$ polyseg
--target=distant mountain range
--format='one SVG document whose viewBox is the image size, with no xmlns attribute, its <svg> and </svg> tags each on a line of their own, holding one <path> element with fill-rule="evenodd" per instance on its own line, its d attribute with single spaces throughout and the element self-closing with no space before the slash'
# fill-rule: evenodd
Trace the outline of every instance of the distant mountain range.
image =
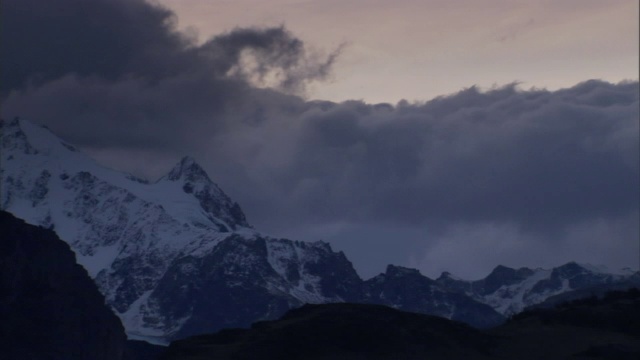
<svg viewBox="0 0 640 360">
<path fill-rule="evenodd" d="M 44 128 L 17 119 L 2 122 L 0 207 L 29 223 L 51 229 L 73 249 L 79 262 L 94 280 L 109 305 L 123 322 L 129 337 L 163 343 L 171 340 L 232 327 L 245 327 L 258 320 L 276 319 L 288 310 L 306 304 L 350 302 L 387 305 L 397 309 L 444 317 L 482 328 L 493 327 L 528 306 L 544 302 L 548 298 L 574 290 L 637 281 L 640 276 L 630 270 L 612 273 L 587 265 L 570 263 L 550 270 L 498 267 L 483 280 L 465 281 L 444 272 L 436 281 L 423 276 L 417 270 L 389 265 L 386 272 L 368 280 L 361 279 L 344 253 L 335 251 L 325 242 L 310 243 L 266 236 L 251 227 L 239 205 L 231 200 L 192 158 L 183 158 L 172 170 L 155 182 L 149 182 L 101 166 Z"/>
<path fill-rule="evenodd" d="M 637 359 L 640 354 L 640 290 L 610 291 L 547 307 L 525 311 L 516 315 L 503 324 L 486 330 L 477 330 L 465 324 L 440 317 L 401 311 L 382 305 L 340 303 L 303 306 L 289 311 L 278 320 L 257 322 L 245 329 L 224 329 L 214 334 L 203 334 L 172 342 L 168 348 L 125 339 L 124 329 L 119 320 L 104 303 L 104 298 L 86 272 L 75 260 L 73 252 L 53 231 L 29 224 L 4 211 L 0 211 L 0 312 L 3 320 L 0 329 L 0 358 L 18 359 L 85 360 L 107 359 L 112 360 L 282 359 L 536 359 Z"/>
<path fill-rule="evenodd" d="M 581 289 L 595 291 L 599 286 L 604 288 L 615 285 L 621 288 L 640 285 L 640 273 L 627 268 L 611 273 L 607 270 L 590 265 L 571 262 L 552 269 L 533 269 L 526 268 L 514 269 L 503 266 L 498 266 L 484 279 L 473 281 L 460 280 L 445 272 L 435 281 L 448 290 L 464 294 L 482 303 L 487 304 L 503 315 L 508 316 L 518 313 L 528 307 L 541 303 L 550 298 Z"/>
</svg>

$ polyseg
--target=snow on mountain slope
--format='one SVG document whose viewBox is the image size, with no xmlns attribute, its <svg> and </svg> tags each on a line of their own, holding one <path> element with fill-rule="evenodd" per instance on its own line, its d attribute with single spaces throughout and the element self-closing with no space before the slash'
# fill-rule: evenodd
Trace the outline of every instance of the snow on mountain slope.
<svg viewBox="0 0 640 360">
<path fill-rule="evenodd" d="M 584 268 L 593 273 L 597 273 L 614 275 L 626 277 L 632 275 L 637 271 L 635 271 L 629 267 L 616 268 L 612 268 L 605 265 L 597 265 L 586 263 L 577 263 L 580 267 Z"/>
<path fill-rule="evenodd" d="M 483 302 L 489 305 L 500 313 L 508 316 L 519 312 L 530 304 L 538 303 L 560 291 L 569 291 L 567 281 L 563 282 L 562 288 L 540 293 L 531 291 L 540 281 L 549 279 L 552 270 L 536 269 L 530 276 L 514 284 L 505 284 L 501 286 L 495 291 L 480 297 L 476 296 Z"/>
<path fill-rule="evenodd" d="M 602 284 L 609 284 L 623 280 L 633 275 L 633 271 L 629 269 L 611 272 L 607 269 L 587 264 L 579 264 L 572 261 L 564 265 L 551 269 L 530 269 L 526 268 L 514 269 L 503 266 L 496 267 L 486 278 L 475 281 L 467 281 L 456 278 L 447 273 L 443 273 L 436 281 L 449 290 L 462 293 L 490 306 L 503 315 L 508 316 L 515 314 L 530 306 L 541 303 L 550 297 L 570 291 Z"/>
<path fill-rule="evenodd" d="M 2 122 L 2 154 L 0 207 L 31 223 L 50 228 L 71 245 L 79 262 L 95 280 L 107 300 L 124 322 L 130 335 L 164 338 L 179 330 L 186 318 L 177 321 L 158 306 L 157 285 L 167 277 L 168 271 L 177 260 L 187 257 L 196 259 L 206 257 L 225 239 L 257 239 L 259 234 L 249 226 L 241 209 L 211 181 L 203 169 L 190 158 L 185 158 L 163 177 L 151 183 L 102 167 L 70 145 L 63 142 L 46 129 L 24 121 Z M 319 277 L 306 270 L 308 263 L 318 261 L 317 249 L 334 254 L 326 244 L 306 244 L 302 246 L 267 238 L 269 262 L 286 285 L 282 290 L 300 302 L 323 302 L 340 299 L 334 296 L 324 296 L 319 286 Z M 299 275 L 293 280 L 290 271 L 297 271 Z M 265 288 L 277 286 L 264 283 Z"/>
<path fill-rule="evenodd" d="M 499 324 L 505 319 L 489 306 L 475 300 L 467 295 L 448 290 L 436 281 L 422 275 L 418 270 L 389 265 L 384 273 L 364 282 L 365 301 L 389 306 L 400 310 L 416 312 L 425 312 L 425 308 L 429 314 L 440 316 L 451 320 L 462 321 L 479 328 L 488 328 Z"/>
<path fill-rule="evenodd" d="M 346 256 L 322 242 L 308 243 L 264 236 L 250 227 L 241 209 L 209 178 L 204 170 L 191 158 L 184 158 L 163 177 L 154 182 L 148 182 L 101 166 L 45 129 L 25 121 L 14 120 L 10 122 L 1 121 L 0 165 L 0 207 L 33 224 L 52 229 L 75 250 L 77 261 L 85 267 L 125 326 L 129 337 L 162 343 L 172 339 L 219 330 L 223 328 L 248 326 L 258 320 L 277 318 L 289 309 L 306 303 L 347 302 L 364 302 L 382 304 L 413 311 L 446 317 L 485 327 L 497 324 L 504 317 L 561 292 L 610 281 L 626 276 L 609 274 L 604 270 L 572 263 L 550 270 L 511 269 L 500 265 L 485 279 L 469 282 L 444 274 L 437 280 L 428 279 L 415 270 L 393 267 L 388 268 L 387 273 L 367 281 L 360 279 Z"/>
<path fill-rule="evenodd" d="M 72 244 L 80 262 L 93 277 L 102 276 L 116 261 L 141 251 L 152 249 L 153 257 L 173 257 L 179 252 L 201 251 L 228 235 L 227 228 L 250 230 L 243 215 L 221 190 L 206 178 L 191 179 L 192 174 L 201 175 L 202 170 L 190 159 L 186 158 L 165 177 L 151 184 L 100 166 L 71 146 L 62 142 L 47 130 L 25 121 L 15 121 L 3 127 L 2 142 L 2 185 L 1 207 L 32 223 L 54 228 L 58 235 Z M 199 204 L 198 193 L 221 205 L 218 209 L 206 211 Z M 194 185 L 198 189 L 190 194 L 182 188 Z"/>
</svg>

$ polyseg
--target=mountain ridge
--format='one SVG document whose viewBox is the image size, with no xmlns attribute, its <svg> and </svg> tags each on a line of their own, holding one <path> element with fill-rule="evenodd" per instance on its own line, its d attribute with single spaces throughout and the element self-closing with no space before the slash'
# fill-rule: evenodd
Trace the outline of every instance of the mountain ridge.
<svg viewBox="0 0 640 360">
<path fill-rule="evenodd" d="M 79 263 L 85 267 L 125 326 L 129 337 L 160 342 L 228 327 L 247 326 L 257 320 L 275 319 L 289 309 L 308 303 L 344 302 L 363 302 L 388 305 L 401 309 L 431 314 L 466 322 L 478 327 L 489 327 L 502 322 L 504 318 L 530 304 L 571 289 L 564 284 L 579 286 L 609 282 L 611 276 L 586 269 L 587 275 L 571 267 L 559 272 L 552 270 L 516 270 L 501 266 L 480 282 L 471 282 L 443 275 L 434 280 L 422 275 L 418 270 L 389 265 L 384 273 L 368 280 L 361 279 L 344 253 L 334 251 L 329 244 L 322 242 L 303 242 L 266 236 L 251 227 L 238 204 L 234 202 L 211 180 L 206 172 L 193 158 L 184 157 L 164 176 L 151 183 L 101 166 L 47 130 L 25 121 L 14 120 L 10 122 L 2 121 L 2 184 L 0 206 L 31 223 L 52 229 L 74 249 Z"/>
<path fill-rule="evenodd" d="M 501 265 L 496 266 L 486 277 L 478 280 L 470 281 L 452 277 L 449 273 L 443 272 L 435 281 L 451 291 L 467 295 L 482 303 L 490 305 L 500 313 L 507 317 L 520 312 L 528 307 L 542 302 L 549 298 L 563 293 L 588 287 L 613 284 L 634 276 L 634 272 L 629 269 L 622 269 L 616 273 L 607 273 L 595 266 L 588 264 L 582 264 L 572 261 L 560 266 L 549 269 L 540 268 L 532 269 L 524 267 L 516 269 Z M 508 298 L 513 301 L 503 301 Z"/>
</svg>

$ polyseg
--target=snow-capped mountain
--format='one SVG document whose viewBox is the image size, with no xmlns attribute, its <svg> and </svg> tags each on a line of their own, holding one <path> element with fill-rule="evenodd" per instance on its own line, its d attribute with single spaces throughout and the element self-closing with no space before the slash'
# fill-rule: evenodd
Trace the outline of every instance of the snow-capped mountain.
<svg viewBox="0 0 640 360">
<path fill-rule="evenodd" d="M 101 166 L 72 146 L 62 141 L 48 130 L 25 121 L 14 120 L 9 122 L 1 121 L 0 207 L 29 223 L 53 229 L 75 251 L 77 260 L 95 281 L 107 302 L 122 321 L 129 337 L 161 342 L 230 327 L 245 327 L 258 320 L 275 319 L 289 309 L 306 303 L 359 302 L 382 304 L 405 310 L 440 316 L 465 322 L 478 327 L 488 327 L 499 324 L 504 317 L 561 292 L 600 282 L 612 281 L 624 275 L 615 275 L 573 264 L 551 270 L 512 269 L 499 267 L 485 279 L 472 282 L 457 279 L 446 273 L 436 281 L 423 276 L 416 270 L 390 266 L 385 273 L 366 281 L 359 278 L 351 263 L 342 252 L 335 252 L 324 242 L 302 242 L 266 236 L 250 227 L 239 205 L 231 200 L 193 159 L 185 158 L 158 181 L 149 182 Z"/>
<path fill-rule="evenodd" d="M 348 284 L 349 278 L 360 280 L 343 253 L 334 253 L 326 243 L 304 243 L 261 236 L 249 226 L 241 209 L 211 181 L 203 169 L 190 158 L 185 158 L 165 176 L 151 183 L 101 166 L 45 129 L 25 121 L 14 120 L 2 124 L 1 208 L 31 223 L 50 228 L 71 245 L 79 262 L 95 280 L 107 301 L 123 321 L 129 335 L 135 337 L 164 339 L 189 333 L 186 328 L 214 330 L 221 327 L 247 325 L 260 318 L 280 316 L 287 308 L 305 303 L 343 301 L 350 297 L 340 286 Z M 241 308 L 236 299 L 229 299 L 227 306 L 216 307 L 216 303 L 240 288 L 248 291 L 251 287 L 269 297 L 269 302 L 249 296 L 255 308 Z M 341 285 L 329 286 L 332 278 L 322 273 L 323 262 L 341 269 L 330 272 L 341 277 Z M 212 322 L 199 326 L 194 323 L 206 322 L 209 317 Z M 213 285 L 211 277 L 220 282 Z"/>
<path fill-rule="evenodd" d="M 490 306 L 503 315 L 508 316 L 520 312 L 527 307 L 541 303 L 550 297 L 576 290 L 621 282 L 634 276 L 634 272 L 630 269 L 622 269 L 618 271 L 611 271 L 605 268 L 586 264 L 570 263 L 551 269 L 533 269 L 525 268 L 515 269 L 503 266 L 498 266 L 484 279 L 473 281 L 466 281 L 455 277 L 448 272 L 444 272 L 436 281 L 446 289 L 463 294 Z"/>
</svg>

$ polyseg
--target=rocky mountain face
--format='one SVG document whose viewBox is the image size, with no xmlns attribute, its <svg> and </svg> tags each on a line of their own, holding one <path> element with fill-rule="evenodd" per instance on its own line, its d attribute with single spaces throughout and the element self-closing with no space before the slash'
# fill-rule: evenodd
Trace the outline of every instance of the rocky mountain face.
<svg viewBox="0 0 640 360">
<path fill-rule="evenodd" d="M 229 327 L 245 327 L 257 320 L 277 318 L 289 309 L 307 303 L 357 301 L 360 280 L 350 263 L 342 253 L 334 253 L 326 243 L 311 244 L 282 239 L 275 239 L 259 236 L 248 238 L 234 234 L 222 241 L 208 253 L 201 256 L 186 256 L 175 260 L 159 282 L 154 291 L 159 314 L 172 314 L 174 321 L 183 324 L 173 337 L 179 338 Z"/>
<path fill-rule="evenodd" d="M 465 322 L 479 328 L 485 328 L 497 325 L 505 319 L 489 306 L 475 300 L 464 294 L 449 290 L 433 280 L 420 274 L 418 270 L 389 265 L 384 273 L 364 282 L 363 302 L 386 305 L 401 310 L 436 315 L 449 319 Z"/>
<path fill-rule="evenodd" d="M 501 314 L 508 316 L 521 312 L 525 308 L 542 302 L 549 298 L 568 292 L 613 284 L 619 284 L 619 288 L 628 288 L 634 285 L 633 280 L 639 275 L 628 269 L 623 269 L 615 273 L 611 273 L 604 269 L 589 265 L 572 262 L 552 269 L 530 269 L 526 268 L 514 269 L 503 266 L 498 266 L 484 279 L 473 281 L 468 281 L 456 278 L 447 272 L 444 273 L 435 281 L 447 290 L 468 296 L 479 302 L 489 305 Z"/>
<path fill-rule="evenodd" d="M 500 267 L 483 280 L 472 282 L 457 279 L 447 273 L 434 281 L 411 269 L 390 266 L 385 273 L 366 281 L 360 279 L 345 255 L 322 242 L 309 243 L 270 237 L 257 232 L 248 223 L 239 205 L 231 200 L 193 159 L 185 158 L 158 181 L 149 182 L 101 166 L 45 129 L 25 121 L 2 122 L 0 208 L 10 212 L 29 223 L 52 229 L 71 246 L 79 263 L 85 268 L 125 326 L 129 338 L 165 343 L 169 340 L 230 327 L 248 326 L 256 320 L 275 319 L 288 310 L 306 303 L 361 302 L 387 305 L 400 309 L 436 315 L 465 322 L 480 327 L 490 327 L 527 305 L 542 301 L 547 297 L 587 284 L 609 281 L 610 274 L 581 273 L 586 269 L 569 264 L 554 270 L 516 270 Z"/>
<path fill-rule="evenodd" d="M 53 231 L 30 225 L 6 212 L 0 211 L 0 324 L 0 358 L 7 359 L 113 360 L 126 359 L 126 335 L 120 321 L 104 303 L 104 299 L 83 267 L 77 264 L 73 253 L 67 244 L 59 239 Z"/>
<path fill-rule="evenodd" d="M 604 297 L 606 293 L 624 291 L 635 288 L 640 289 L 640 270 L 629 276 L 625 276 L 620 280 L 609 282 L 601 283 L 589 286 L 578 288 L 578 289 L 560 293 L 549 297 L 539 303 L 527 307 L 522 311 L 532 311 L 538 309 L 548 309 L 553 308 L 562 303 L 593 297 Z"/>
<path fill-rule="evenodd" d="M 304 243 L 262 236 L 249 226 L 240 207 L 212 182 L 202 168 L 190 158 L 184 158 L 165 176 L 151 183 L 102 167 L 45 129 L 25 121 L 2 122 L 2 182 L 0 207 L 29 222 L 52 229 L 72 247 L 80 264 L 85 267 L 125 326 L 130 337 L 162 342 L 177 336 L 182 336 L 206 329 L 211 331 L 228 326 L 245 326 L 258 319 L 279 316 L 288 308 L 302 304 L 352 300 L 353 282 L 360 281 L 351 264 L 342 253 L 336 253 L 325 243 Z"/>
</svg>

